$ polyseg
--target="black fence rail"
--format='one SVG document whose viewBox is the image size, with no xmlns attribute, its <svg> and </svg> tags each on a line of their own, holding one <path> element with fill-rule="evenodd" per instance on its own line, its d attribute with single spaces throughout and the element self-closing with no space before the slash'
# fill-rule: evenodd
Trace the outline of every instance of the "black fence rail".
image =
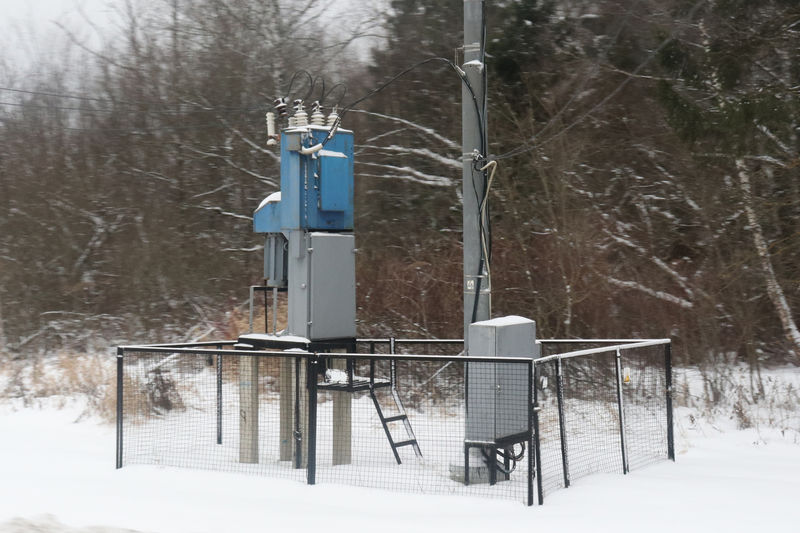
<svg viewBox="0 0 800 533">
<path fill-rule="evenodd" d="M 335 483 L 432 494 L 459 494 L 511 499 L 529 504 L 573 480 L 596 471 L 625 471 L 671 455 L 671 421 L 667 422 L 669 361 L 668 344 L 617 348 L 613 346 L 583 355 L 577 352 L 551 355 L 541 359 L 461 357 L 462 340 L 360 339 L 355 343 L 360 353 L 319 353 L 297 349 L 286 351 L 236 350 L 234 342 L 122 347 L 117 350 L 117 465 L 149 464 L 265 475 L 315 483 Z M 402 352 L 422 349 L 450 355 L 415 355 Z"/>
</svg>

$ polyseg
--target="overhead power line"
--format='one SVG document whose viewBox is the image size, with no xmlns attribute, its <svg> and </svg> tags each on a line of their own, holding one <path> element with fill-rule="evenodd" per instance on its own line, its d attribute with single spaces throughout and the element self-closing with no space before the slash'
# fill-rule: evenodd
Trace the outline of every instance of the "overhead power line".
<svg viewBox="0 0 800 533">
<path fill-rule="evenodd" d="M 141 109 L 141 111 L 152 113 L 179 114 L 189 112 L 240 111 L 255 111 L 263 108 L 264 104 L 255 104 L 243 106 L 212 106 L 208 107 L 190 102 L 166 102 L 159 100 L 139 101 L 119 100 L 54 92 L 27 90 L 0 86 L 0 91 L 32 95 L 101 103 L 108 105 L 143 106 L 165 106 L 161 109 Z M 116 111 L 114 108 L 107 111 Z M 171 105 L 174 109 L 168 109 Z"/>
</svg>

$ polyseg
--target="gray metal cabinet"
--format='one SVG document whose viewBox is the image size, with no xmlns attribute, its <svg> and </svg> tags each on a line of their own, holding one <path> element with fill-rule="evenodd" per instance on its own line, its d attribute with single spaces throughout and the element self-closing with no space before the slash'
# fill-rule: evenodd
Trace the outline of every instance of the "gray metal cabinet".
<svg viewBox="0 0 800 533">
<path fill-rule="evenodd" d="M 529 364 L 476 362 L 468 364 L 466 440 L 474 442 L 496 442 L 528 431 Z M 469 355 L 485 357 L 517 357 L 529 359 L 538 356 L 538 346 L 535 341 L 536 333 L 535 322 L 522 317 L 510 316 L 471 324 L 469 328 Z"/>
</svg>

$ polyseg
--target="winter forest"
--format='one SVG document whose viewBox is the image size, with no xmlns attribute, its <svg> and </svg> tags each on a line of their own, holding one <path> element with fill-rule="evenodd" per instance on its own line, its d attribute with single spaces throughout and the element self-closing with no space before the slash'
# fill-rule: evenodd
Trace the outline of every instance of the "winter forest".
<svg viewBox="0 0 800 533">
<path fill-rule="evenodd" d="M 698 367 L 707 377 L 704 394 L 713 401 L 725 384 L 725 369 L 733 365 L 748 369 L 748 398 L 766 394 L 760 372 L 775 365 L 797 365 L 800 354 L 800 125 L 800 5 L 790 0 L 510 0 L 488 2 L 489 153 L 499 162 L 491 193 L 493 315 L 518 314 L 534 318 L 542 338 L 671 337 L 676 365 Z M 278 152 L 265 145 L 264 113 L 291 86 L 300 99 L 309 86 L 300 69 L 316 78 L 314 100 L 324 79 L 326 108 L 348 105 L 414 63 L 435 56 L 461 62 L 462 0 L 394 0 L 355 12 L 332 11 L 328 2 L 270 0 L 131 0 L 117 4 L 114 38 L 91 46 L 64 28 L 67 45 L 52 50 L 51 60 L 21 68 L 8 58 L 0 62 L 0 354 L 9 360 L 30 361 L 58 352 L 109 351 L 114 344 L 231 337 L 232 315 L 243 312 L 248 286 L 262 282 L 262 240 L 252 230 L 252 211 L 279 185 Z M 358 334 L 461 338 L 461 82 L 444 64 L 428 63 L 406 74 L 350 111 L 342 126 L 355 131 Z"/>
</svg>

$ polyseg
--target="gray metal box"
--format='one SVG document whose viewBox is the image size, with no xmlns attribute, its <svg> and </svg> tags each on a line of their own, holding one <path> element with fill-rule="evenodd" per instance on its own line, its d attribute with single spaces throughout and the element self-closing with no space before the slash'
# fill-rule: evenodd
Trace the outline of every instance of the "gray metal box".
<svg viewBox="0 0 800 533">
<path fill-rule="evenodd" d="M 356 312 L 354 236 L 350 234 L 341 234 L 316 232 L 311 234 L 311 251 L 309 264 L 310 310 L 309 315 L 311 340 L 356 337 L 355 317 Z"/>
<path fill-rule="evenodd" d="M 466 440 L 480 442 L 495 442 L 529 431 L 529 365 L 510 363 L 480 363 L 468 364 Z M 534 359 L 539 352 L 536 342 L 536 327 L 534 321 L 519 316 L 510 316 L 474 323 L 469 326 L 469 355 L 485 357 L 516 357 Z"/>
</svg>

